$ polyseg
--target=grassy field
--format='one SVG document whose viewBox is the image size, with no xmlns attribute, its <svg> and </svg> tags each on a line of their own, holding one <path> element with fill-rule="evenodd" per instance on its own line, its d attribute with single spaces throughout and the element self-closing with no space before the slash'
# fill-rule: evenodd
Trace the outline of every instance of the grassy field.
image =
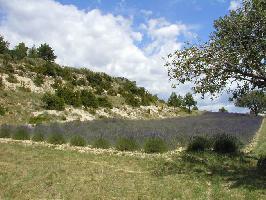
<svg viewBox="0 0 266 200">
<path fill-rule="evenodd" d="M 105 199 L 266 199 L 266 177 L 256 171 L 256 158 L 248 155 L 226 156 L 209 152 L 201 153 L 189 153 L 183 152 L 167 158 L 146 157 L 146 158 L 102 154 L 98 155 L 91 153 L 80 153 L 75 151 L 65 150 L 60 150 L 38 145 L 25 145 L 21 143 L 1 143 L 0 148 L 0 199 Z M 259 135 L 260 139 L 255 149 L 266 143 L 266 125 L 265 120 L 263 126 Z"/>
</svg>

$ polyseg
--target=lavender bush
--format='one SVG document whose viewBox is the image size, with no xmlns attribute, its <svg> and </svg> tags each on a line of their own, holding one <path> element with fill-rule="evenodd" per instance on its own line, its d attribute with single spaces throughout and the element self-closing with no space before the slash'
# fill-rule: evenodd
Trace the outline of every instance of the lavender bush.
<svg viewBox="0 0 266 200">
<path fill-rule="evenodd" d="M 135 139 L 141 145 L 147 138 L 154 137 L 158 137 L 163 138 L 170 148 L 176 146 L 177 144 L 186 145 L 190 138 L 194 136 L 200 135 L 213 136 L 217 134 L 227 134 L 235 136 L 244 144 L 249 142 L 261 125 L 262 118 L 244 114 L 220 113 L 214 113 L 208 112 L 201 115 L 188 117 L 154 120 L 133 120 L 111 119 L 106 119 L 83 122 L 76 121 L 72 122 L 64 123 L 40 124 L 33 128 L 32 132 L 40 132 L 47 136 L 51 133 L 61 133 L 67 138 L 71 138 L 73 133 L 81 135 L 88 141 L 93 141 L 99 137 L 104 138 L 114 144 L 118 138 L 125 137 L 130 137 Z"/>
</svg>

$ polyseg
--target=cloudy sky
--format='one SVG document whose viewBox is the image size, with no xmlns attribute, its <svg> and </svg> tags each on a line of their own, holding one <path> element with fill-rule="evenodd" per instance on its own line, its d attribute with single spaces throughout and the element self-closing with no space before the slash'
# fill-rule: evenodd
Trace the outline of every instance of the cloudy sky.
<svg viewBox="0 0 266 200">
<path fill-rule="evenodd" d="M 120 0 L 0 0 L 0 33 L 10 42 L 11 48 L 23 40 L 28 46 L 37 45 L 45 42 L 50 44 L 58 57 L 57 62 L 64 65 L 89 68 L 95 71 L 102 71 L 115 76 L 122 76 L 136 81 L 139 86 L 143 86 L 160 97 L 166 99 L 172 91 L 182 95 L 190 90 L 191 85 L 181 85 L 174 89 L 168 79 L 163 57 L 177 49 L 182 49 L 185 41 L 206 41 L 213 28 L 212 25 L 214 20 L 240 6 L 240 0 Z M 207 98 L 203 100 L 197 97 L 199 108 L 216 111 L 223 105 L 232 112 L 246 111 L 235 107 L 228 102 L 228 95 L 224 94 L 213 101 Z"/>
</svg>

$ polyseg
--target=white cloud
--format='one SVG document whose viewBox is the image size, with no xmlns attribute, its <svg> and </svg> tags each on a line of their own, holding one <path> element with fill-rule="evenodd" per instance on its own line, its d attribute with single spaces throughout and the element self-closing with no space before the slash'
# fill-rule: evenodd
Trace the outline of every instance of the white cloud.
<svg viewBox="0 0 266 200">
<path fill-rule="evenodd" d="M 146 16 L 147 17 L 151 16 L 153 14 L 154 13 L 150 10 L 141 9 L 140 12 L 142 14 Z"/>
<path fill-rule="evenodd" d="M 241 0 L 231 0 L 229 7 L 229 10 L 236 10 L 241 7 Z"/>
<path fill-rule="evenodd" d="M 40 1 L 32 0 L 0 0 L 0 13 L 3 12 L 5 16 L 0 20 L 0 32 L 13 46 L 22 41 L 23 41 L 29 46 L 34 44 L 38 45 L 45 42 L 49 44 L 54 48 L 60 64 L 79 67 L 88 67 L 93 70 L 98 71 L 102 71 L 115 76 L 123 76 L 136 81 L 140 85 L 145 87 L 151 91 L 165 97 L 169 95 L 172 90 L 162 58 L 171 52 L 182 47 L 182 43 L 178 39 L 180 36 L 188 38 L 195 37 L 191 27 L 182 23 L 170 23 L 163 18 L 156 19 L 152 19 L 141 25 L 143 33 L 132 30 L 132 18 L 128 19 L 121 16 L 115 16 L 112 14 L 103 14 L 99 9 L 89 10 L 80 10 L 76 7 L 71 5 L 63 5 L 53 0 L 44 0 Z M 181 85 L 176 90 L 178 93 L 183 94 L 190 90 L 190 85 Z M 135 44 L 142 41 L 144 34 L 150 40 L 144 48 L 140 48 Z"/>
</svg>

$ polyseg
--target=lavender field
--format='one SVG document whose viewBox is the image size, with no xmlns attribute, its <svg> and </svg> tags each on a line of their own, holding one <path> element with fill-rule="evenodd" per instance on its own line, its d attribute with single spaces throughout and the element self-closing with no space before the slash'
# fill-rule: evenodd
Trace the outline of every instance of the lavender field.
<svg viewBox="0 0 266 200">
<path fill-rule="evenodd" d="M 198 135 L 207 135 L 211 136 L 216 134 L 220 134 L 224 133 L 233 135 L 239 138 L 244 144 L 250 141 L 260 126 L 262 121 L 262 117 L 257 117 L 244 114 L 216 113 L 208 112 L 198 116 L 178 118 L 154 120 L 132 120 L 110 119 L 106 119 L 84 122 L 78 122 L 78 121 L 66 123 L 40 124 L 35 127 L 30 129 L 30 133 L 39 132 L 48 135 L 51 133 L 61 133 L 68 138 L 76 134 L 81 135 L 88 140 L 89 143 L 99 137 L 103 137 L 107 139 L 111 142 L 115 142 L 120 137 L 132 137 L 141 143 L 148 137 L 154 136 L 158 136 L 162 138 L 171 146 L 175 146 L 178 144 L 185 144 L 191 136 Z"/>
</svg>

